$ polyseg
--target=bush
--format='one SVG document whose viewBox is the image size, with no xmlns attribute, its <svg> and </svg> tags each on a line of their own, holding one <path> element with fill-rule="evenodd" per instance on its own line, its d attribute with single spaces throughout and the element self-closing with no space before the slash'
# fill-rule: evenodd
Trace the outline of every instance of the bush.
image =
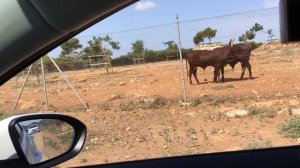
<svg viewBox="0 0 300 168">
<path fill-rule="evenodd" d="M 105 101 L 106 102 L 101 103 L 100 106 L 101 110 L 106 111 L 110 110 L 110 108 L 109 103 Z"/>
<path fill-rule="evenodd" d="M 62 71 L 67 71 L 80 70 L 84 69 L 84 63 L 83 61 L 76 57 L 60 57 L 56 58 L 53 58 L 53 59 Z M 48 57 L 44 57 L 44 66 L 46 71 L 49 72 L 57 72 L 57 70 L 55 66 L 52 62 Z"/>
<path fill-rule="evenodd" d="M 178 50 L 171 50 L 165 49 L 167 50 L 160 50 L 156 51 L 152 50 L 145 50 L 145 62 L 148 63 L 164 61 L 168 60 L 167 59 L 167 54 L 177 56 L 178 54 L 178 60 L 179 58 L 179 54 Z M 128 54 L 120 56 L 120 57 L 112 59 L 111 64 L 112 62 L 112 66 L 117 67 L 115 66 L 120 66 L 133 65 L 133 57 L 132 53 L 128 53 Z M 182 55 L 183 59 L 185 59 L 187 55 L 192 49 L 182 49 Z"/>
<path fill-rule="evenodd" d="M 203 102 L 198 98 L 193 98 L 190 102 L 191 106 L 194 107 L 195 107 L 201 104 Z"/>
<path fill-rule="evenodd" d="M 146 100 L 141 100 L 138 102 L 140 107 L 142 107 L 144 109 L 157 109 L 162 107 L 166 105 L 167 105 L 167 101 L 164 97 L 158 96 L 153 97 L 155 98 L 145 101 Z"/>
<path fill-rule="evenodd" d="M 273 145 L 272 146 L 272 142 L 271 140 L 267 140 L 267 141 L 259 143 L 259 142 L 250 143 L 242 149 L 246 150 L 257 149 L 267 148 L 271 148 Z"/>
<path fill-rule="evenodd" d="M 287 122 L 287 123 L 280 125 L 280 133 L 284 135 L 285 137 L 296 138 L 300 138 L 300 119 L 296 118 L 298 119 L 292 119 Z"/>
<path fill-rule="evenodd" d="M 132 111 L 136 109 L 137 107 L 135 103 L 131 101 L 129 101 L 129 102 L 125 104 L 126 103 L 121 103 L 119 106 L 119 110 L 122 111 Z"/>
<path fill-rule="evenodd" d="M 272 108 L 266 107 L 261 107 L 253 106 L 248 109 L 249 112 L 249 116 L 260 115 L 260 117 L 265 118 L 265 117 L 269 118 L 273 118 L 276 117 L 277 114 L 275 109 L 271 107 Z"/>
<path fill-rule="evenodd" d="M 117 58 L 112 59 L 111 63 L 113 67 L 119 66 L 132 65 L 133 63 L 132 57 L 131 57 L 128 55 L 124 56 L 121 56 Z"/>
</svg>

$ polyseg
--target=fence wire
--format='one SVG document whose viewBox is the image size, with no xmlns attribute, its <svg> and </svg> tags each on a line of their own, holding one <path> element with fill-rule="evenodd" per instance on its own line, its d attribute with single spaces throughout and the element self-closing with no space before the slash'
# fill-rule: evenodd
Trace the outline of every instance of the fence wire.
<svg viewBox="0 0 300 168">
<path fill-rule="evenodd" d="M 251 62 L 251 55 L 253 55 L 253 50 L 267 43 L 276 43 L 279 36 L 279 13 L 278 8 L 267 9 L 229 15 L 184 21 L 179 21 L 180 32 L 181 36 L 181 49 L 178 48 L 178 41 L 177 26 L 174 17 L 174 23 L 143 28 L 132 30 L 86 36 L 77 36 L 69 40 L 53 51 L 49 54 L 74 85 L 82 92 L 83 97 L 88 96 L 87 91 L 84 86 L 102 87 L 107 86 L 122 85 L 122 82 L 128 83 L 144 79 L 148 76 L 158 76 L 152 80 L 165 81 L 170 80 L 177 85 L 165 84 L 171 87 L 168 91 L 174 91 L 172 97 L 180 97 L 182 93 L 181 81 L 179 71 L 182 70 L 187 76 L 186 80 L 192 81 L 196 79 L 197 83 L 208 83 L 224 80 L 222 75 L 225 71 L 225 82 L 228 74 L 230 78 L 243 78 L 246 68 L 250 74 L 252 69 L 256 67 Z M 43 57 L 44 68 L 48 84 L 55 86 L 55 90 L 60 90 L 64 82 L 60 77 L 57 69 L 48 56 Z M 32 71 L 28 79 L 28 86 L 41 86 L 41 62 L 38 61 L 32 65 Z M 25 78 L 27 69 L 23 71 L 15 77 L 15 83 L 16 87 L 20 87 Z M 130 77 L 118 80 L 117 73 L 129 71 L 135 72 Z M 181 50 L 182 57 L 188 61 L 184 63 L 183 71 L 178 61 L 173 60 L 179 60 L 179 50 Z M 182 89 L 187 89 L 187 94 L 193 96 L 193 89 L 187 81 L 187 86 Z M 131 94 L 142 93 L 143 88 L 137 86 Z M 231 68 L 239 69 L 234 73 L 228 73 Z M 230 40 L 233 40 L 233 46 L 228 45 Z M 241 70 L 237 65 L 241 63 Z M 166 91 L 166 97 L 170 96 Z M 195 79 L 191 78 L 192 74 Z M 63 87 L 68 88 L 65 84 Z M 249 78 L 252 77 L 249 73 Z"/>
<path fill-rule="evenodd" d="M 299 121 L 300 105 L 300 89 L 299 85 L 300 75 L 300 43 L 283 44 L 279 43 L 279 15 L 278 8 L 267 9 L 222 16 L 176 22 L 175 15 L 173 23 L 125 31 L 84 36 L 79 35 L 69 40 L 43 58 L 45 74 L 45 86 L 43 81 L 41 60 L 37 60 L 32 66 L 30 73 L 26 69 L 0 88 L 0 119 L 19 113 L 29 113 L 47 109 L 76 117 L 86 123 L 88 130 L 87 140 L 81 154 L 71 162 L 75 164 L 96 164 L 163 157 L 249 149 L 265 148 L 299 144 L 296 136 L 289 133 Z M 28 75 L 28 80 L 16 108 L 16 113 L 10 113 Z M 49 55 L 63 72 L 63 76 L 49 57 Z M 182 100 L 185 89 L 187 96 L 187 102 Z M 177 26 L 179 27 L 181 37 L 178 41 Z M 180 61 L 180 50 L 184 61 Z M 249 79 L 251 76 L 253 80 L 243 80 L 239 78 Z M 46 87 L 48 95 L 44 93 Z M 67 166 L 73 165 L 68 162 Z"/>
</svg>

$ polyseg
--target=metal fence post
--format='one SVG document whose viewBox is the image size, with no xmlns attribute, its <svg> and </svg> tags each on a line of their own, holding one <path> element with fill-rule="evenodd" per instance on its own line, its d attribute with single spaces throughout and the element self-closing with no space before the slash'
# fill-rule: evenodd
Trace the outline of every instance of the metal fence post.
<svg viewBox="0 0 300 168">
<path fill-rule="evenodd" d="M 184 76 L 184 69 L 183 62 L 181 46 L 181 39 L 180 32 L 179 19 L 177 14 L 176 18 L 177 32 L 178 41 L 178 45 L 180 57 L 180 68 L 181 68 L 180 70 L 181 76 L 182 85 L 183 99 L 185 103 L 187 101 L 186 88 L 186 84 Z"/>
<path fill-rule="evenodd" d="M 75 89 L 73 85 L 72 85 L 64 74 L 54 60 L 49 56 L 49 58 L 56 68 L 60 73 L 61 75 L 69 86 L 73 91 L 79 100 L 86 109 L 88 109 L 88 106 L 86 104 L 81 98 L 78 93 Z"/>
<path fill-rule="evenodd" d="M 45 98 L 44 96 L 45 100 L 45 108 L 48 112 L 49 109 L 48 104 L 48 96 L 46 83 L 45 76 L 45 71 L 44 67 L 43 58 L 41 58 L 41 69 L 43 84 L 44 94 Z"/>
<path fill-rule="evenodd" d="M 20 91 L 14 106 L 12 111 L 14 114 L 15 111 L 21 96 L 23 92 L 25 86 L 28 80 L 29 75 L 32 69 L 32 64 L 31 64 L 25 78 L 25 80 Z"/>
</svg>

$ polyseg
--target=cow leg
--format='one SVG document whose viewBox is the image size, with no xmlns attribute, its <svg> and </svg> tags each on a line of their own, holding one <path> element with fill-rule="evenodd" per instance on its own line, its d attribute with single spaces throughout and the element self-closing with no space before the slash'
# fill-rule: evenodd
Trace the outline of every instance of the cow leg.
<svg viewBox="0 0 300 168">
<path fill-rule="evenodd" d="M 195 68 L 193 72 L 194 77 L 198 85 L 200 84 L 200 83 L 197 77 L 197 68 Z"/>
<path fill-rule="evenodd" d="M 220 74 L 220 70 L 217 68 L 215 68 L 214 71 L 214 75 L 213 82 L 217 82 L 218 77 L 219 79 Z"/>
<path fill-rule="evenodd" d="M 222 68 L 221 69 L 222 81 L 223 83 L 224 81 L 224 67 Z"/>
<path fill-rule="evenodd" d="M 247 66 L 249 73 L 249 78 L 252 79 L 252 72 L 250 63 L 249 62 Z"/>
<path fill-rule="evenodd" d="M 190 67 L 189 72 L 188 76 L 189 74 L 190 85 L 192 85 L 192 78 L 191 78 L 193 73 L 193 69 L 195 68 L 191 67 Z"/>
<path fill-rule="evenodd" d="M 240 79 L 243 79 L 245 73 L 246 67 L 243 63 L 242 66 L 242 73 Z"/>
</svg>

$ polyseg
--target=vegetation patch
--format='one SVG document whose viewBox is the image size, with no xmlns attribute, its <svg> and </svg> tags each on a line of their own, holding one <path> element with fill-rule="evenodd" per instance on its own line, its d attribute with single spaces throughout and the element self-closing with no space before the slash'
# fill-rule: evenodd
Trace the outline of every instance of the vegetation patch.
<svg viewBox="0 0 300 168">
<path fill-rule="evenodd" d="M 249 111 L 248 115 L 251 116 L 259 115 L 262 118 L 272 118 L 276 117 L 277 113 L 275 109 L 272 107 L 261 107 L 253 106 L 249 108 L 248 111 Z"/>
<path fill-rule="evenodd" d="M 193 98 L 192 100 L 191 98 L 190 105 L 193 107 L 195 107 L 201 104 L 202 103 L 201 99 L 197 98 Z"/>
<path fill-rule="evenodd" d="M 44 139 L 46 147 L 51 148 L 49 149 L 59 150 L 60 148 L 58 144 L 50 139 L 51 138 L 48 138 Z"/>
<path fill-rule="evenodd" d="M 121 103 L 119 106 L 119 110 L 122 111 L 132 111 L 136 109 L 137 107 L 137 105 L 132 101 L 127 102 L 129 103 Z"/>
<path fill-rule="evenodd" d="M 279 126 L 280 132 L 282 134 L 286 137 L 293 138 L 300 138 L 300 119 L 298 118 L 294 119 L 292 119 L 287 122 L 286 123 Z"/>
<path fill-rule="evenodd" d="M 266 148 L 270 148 L 274 145 L 272 145 L 272 141 L 271 140 L 267 140 L 267 141 L 260 142 L 256 142 L 250 143 L 243 148 L 245 150 L 260 149 Z"/>
<path fill-rule="evenodd" d="M 106 111 L 110 110 L 110 107 L 108 102 L 106 101 L 100 104 L 100 109 L 104 111 Z"/>
<path fill-rule="evenodd" d="M 235 86 L 231 84 L 227 85 L 223 85 L 217 86 L 212 87 L 212 89 L 217 90 L 223 90 L 233 88 L 235 88 Z"/>
<path fill-rule="evenodd" d="M 159 132 L 159 135 L 167 142 L 171 142 L 170 136 L 169 133 L 169 129 L 168 128 L 164 128 L 163 130 Z"/>
<path fill-rule="evenodd" d="M 68 145 L 69 143 L 69 146 L 72 142 L 74 138 L 74 133 L 72 130 L 71 132 L 67 132 L 58 136 L 59 140 L 60 138 L 60 143 L 63 144 Z"/>
<path fill-rule="evenodd" d="M 150 99 L 145 99 L 138 101 L 139 107 L 141 107 L 143 109 L 157 109 L 161 108 L 166 105 L 167 105 L 167 99 L 163 98 L 165 97 L 159 96 L 155 96 L 154 98 Z"/>
</svg>

